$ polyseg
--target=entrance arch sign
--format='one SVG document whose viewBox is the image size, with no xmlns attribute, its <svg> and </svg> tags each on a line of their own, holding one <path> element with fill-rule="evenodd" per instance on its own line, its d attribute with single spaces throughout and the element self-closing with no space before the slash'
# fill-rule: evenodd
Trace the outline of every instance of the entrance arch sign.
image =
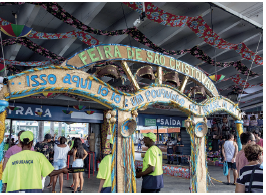
<svg viewBox="0 0 266 195">
<path fill-rule="evenodd" d="M 171 70 L 175 71 L 183 75 L 188 76 L 194 81 L 199 84 L 205 87 L 207 93 L 211 96 L 215 96 L 219 95 L 218 91 L 214 84 L 208 76 L 203 72 L 197 68 L 193 66 L 169 56 L 156 52 L 149 50 L 117 44 L 111 44 L 109 45 L 100 45 L 91 47 L 84 50 L 80 52 L 69 58 L 66 62 L 66 66 L 72 67 L 77 69 L 81 69 L 95 64 L 100 62 L 109 61 L 122 61 L 120 60 L 150 64 L 162 67 Z"/>
<path fill-rule="evenodd" d="M 214 97 L 210 99 L 203 104 L 202 103 L 198 103 L 190 99 L 176 88 L 163 84 L 153 84 L 140 90 L 133 94 L 120 91 L 109 85 L 103 82 L 96 77 L 80 70 L 75 70 L 71 68 L 53 66 L 55 67 L 38 68 L 9 77 L 10 87 L 10 95 L 8 92 L 6 87 L 3 88 L 0 98 L 11 99 L 17 99 L 44 92 L 59 93 L 69 93 L 86 97 L 94 100 L 102 104 L 107 107 L 124 111 L 136 110 L 157 103 L 166 103 L 171 104 L 183 111 L 189 114 L 190 113 L 199 117 L 203 117 L 217 111 L 224 111 L 230 114 L 235 118 L 239 118 L 240 113 L 235 104 L 228 99 L 221 96 Z"/>
<path fill-rule="evenodd" d="M 133 162 L 134 150 L 133 135 L 124 139 L 121 133 L 124 122 L 130 119 L 134 120 L 138 113 L 136 110 L 145 109 L 150 105 L 157 103 L 169 104 L 178 109 L 184 112 L 188 115 L 187 126 L 187 131 L 190 135 L 191 141 L 191 171 L 192 176 L 191 189 L 192 192 L 207 193 L 207 166 L 205 155 L 205 138 L 206 132 L 203 128 L 206 120 L 206 116 L 217 111 L 224 111 L 231 115 L 233 119 L 240 121 L 237 125 L 237 129 L 239 134 L 241 133 L 241 114 L 237 104 L 224 97 L 220 96 L 215 86 L 208 76 L 198 69 L 190 65 L 166 55 L 143 49 L 121 45 L 111 44 L 109 45 L 100 45 L 92 47 L 77 53 L 66 61 L 60 66 L 53 66 L 38 68 L 34 68 L 15 75 L 8 77 L 8 85 L 4 85 L 0 93 L 0 97 L 3 102 L 45 92 L 60 93 L 68 93 L 85 97 L 93 100 L 105 106 L 111 110 L 111 122 L 107 124 L 109 129 L 108 134 L 111 139 L 114 147 L 112 151 L 113 156 L 112 163 L 117 166 L 112 166 L 112 185 L 112 192 L 136 192 L 135 170 L 135 166 Z M 81 69 L 106 61 L 122 61 L 122 67 L 132 84 L 135 84 L 135 93 L 126 93 L 117 89 L 94 76 L 83 71 Z M 157 66 L 158 79 L 156 83 L 146 87 L 140 88 L 129 68 L 126 61 L 135 62 Z M 201 103 L 197 103 L 182 92 L 186 84 L 188 77 L 195 83 L 203 86 L 209 97 Z M 180 90 L 171 86 L 162 83 L 160 79 L 163 68 L 175 71 L 184 76 L 184 81 Z M 0 121 L 4 124 L 5 115 L 6 111 L 0 112 Z M 130 166 L 124 168 L 124 162 L 132 162 Z M 128 150 L 129 144 L 133 151 L 126 154 L 124 151 Z M 133 176 L 130 180 L 126 180 L 125 174 Z M 124 189 L 130 184 L 134 188 Z M 3 104 L 5 108 L 9 104 Z M 196 128 L 195 124 L 201 124 Z M 122 159 L 123 161 L 115 159 Z"/>
</svg>

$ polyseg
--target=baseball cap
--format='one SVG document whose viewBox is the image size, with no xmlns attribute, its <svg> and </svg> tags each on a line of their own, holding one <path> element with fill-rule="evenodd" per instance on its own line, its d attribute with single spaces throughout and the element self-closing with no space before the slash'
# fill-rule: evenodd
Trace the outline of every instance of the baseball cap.
<svg viewBox="0 0 266 195">
<path fill-rule="evenodd" d="M 20 136 L 20 140 L 23 141 L 23 139 L 28 138 L 30 142 L 33 141 L 34 136 L 32 132 L 30 131 L 27 131 L 23 132 Z"/>
<path fill-rule="evenodd" d="M 142 135 L 145 137 L 147 137 L 154 141 L 156 141 L 156 135 L 154 133 L 150 132 L 148 133 L 143 133 Z"/>
<path fill-rule="evenodd" d="M 47 139 L 52 139 L 52 136 L 50 134 L 46 134 L 44 138 Z"/>
</svg>

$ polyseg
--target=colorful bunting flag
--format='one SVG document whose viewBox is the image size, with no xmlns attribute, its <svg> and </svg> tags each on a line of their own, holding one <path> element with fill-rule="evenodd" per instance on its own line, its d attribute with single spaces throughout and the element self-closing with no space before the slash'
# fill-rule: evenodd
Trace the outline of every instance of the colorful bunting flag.
<svg viewBox="0 0 266 195">
<path fill-rule="evenodd" d="M 77 105 L 72 107 L 75 108 L 75 109 L 81 111 L 79 110 L 84 110 L 86 107 L 87 106 Z"/>
<path fill-rule="evenodd" d="M 66 114 L 70 114 L 74 111 L 67 110 L 61 110 Z"/>
<path fill-rule="evenodd" d="M 211 80 L 217 82 L 215 81 L 220 81 L 224 79 L 225 75 L 211 75 L 213 76 L 209 76 L 209 77 Z"/>
<path fill-rule="evenodd" d="M 43 112 L 34 112 L 41 117 L 41 116 Z"/>
<path fill-rule="evenodd" d="M 88 114 L 93 114 L 95 112 L 93 111 L 83 111 Z"/>
<path fill-rule="evenodd" d="M 19 109 L 18 107 L 14 106 L 8 106 L 7 108 L 10 110 L 15 111 Z"/>
<path fill-rule="evenodd" d="M 55 93 L 51 93 L 45 92 L 43 93 L 42 94 L 42 95 L 48 98 L 49 97 Z"/>
</svg>

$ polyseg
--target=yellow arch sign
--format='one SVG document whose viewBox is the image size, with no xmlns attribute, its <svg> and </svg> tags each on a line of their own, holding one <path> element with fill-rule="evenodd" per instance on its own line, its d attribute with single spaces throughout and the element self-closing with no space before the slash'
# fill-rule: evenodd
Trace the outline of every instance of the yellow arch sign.
<svg viewBox="0 0 266 195">
<path fill-rule="evenodd" d="M 16 99 L 29 96 L 35 94 L 46 92 L 61 93 L 69 93 L 78 95 L 95 100 L 109 108 L 118 109 L 124 111 L 129 111 L 139 109 L 155 103 L 168 103 L 189 114 L 193 114 L 196 116 L 202 117 L 217 111 L 224 111 L 232 115 L 236 119 L 240 119 L 240 109 L 232 102 L 226 98 L 219 96 L 211 98 L 203 104 L 197 103 L 192 100 L 175 88 L 162 84 L 152 84 L 152 85 L 141 89 L 137 92 L 135 94 L 125 93 L 114 88 L 106 83 L 91 75 L 82 71 L 66 67 L 52 66 L 53 67 L 37 68 L 26 71 L 14 76 L 9 77 L 10 94 L 5 84 L 4 88 L 0 91 L 0 97 L 3 99 Z"/>
</svg>

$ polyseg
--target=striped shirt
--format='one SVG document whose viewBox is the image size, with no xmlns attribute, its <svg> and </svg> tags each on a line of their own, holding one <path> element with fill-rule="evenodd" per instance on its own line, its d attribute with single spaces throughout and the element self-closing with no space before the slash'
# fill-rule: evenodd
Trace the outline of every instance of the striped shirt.
<svg viewBox="0 0 266 195">
<path fill-rule="evenodd" d="M 244 185 L 245 185 L 245 192 L 247 193 L 248 191 L 251 175 L 253 169 L 255 165 L 245 165 L 240 171 L 240 176 L 237 180 L 237 183 Z M 253 180 L 251 188 L 251 192 L 254 193 L 263 193 L 263 170 L 257 167 L 254 173 Z"/>
</svg>

